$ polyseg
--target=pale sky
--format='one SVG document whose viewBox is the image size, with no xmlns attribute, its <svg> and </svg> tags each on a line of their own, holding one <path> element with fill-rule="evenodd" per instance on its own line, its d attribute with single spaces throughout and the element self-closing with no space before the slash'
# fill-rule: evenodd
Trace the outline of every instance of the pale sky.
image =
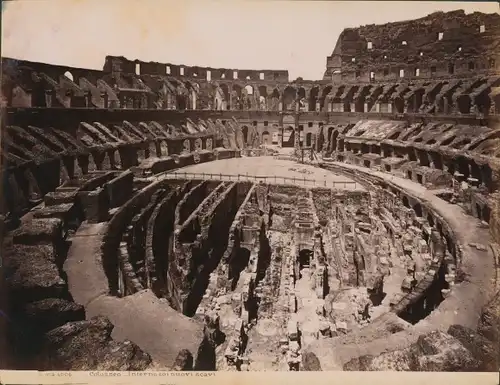
<svg viewBox="0 0 500 385">
<path fill-rule="evenodd" d="M 388 2 L 335 1 L 211 0 L 19 0 L 2 4 L 2 56 L 64 65 L 102 70 L 105 55 L 123 56 L 132 60 L 136 59 L 166 63 L 240 69 L 288 69 L 291 81 L 299 76 L 309 80 L 321 79 L 326 66 L 326 57 L 331 54 L 339 34 L 344 28 L 418 18 L 433 12 L 464 9 L 467 14 L 476 11 L 491 13 L 500 11 L 497 3 L 392 1 Z"/>
</svg>

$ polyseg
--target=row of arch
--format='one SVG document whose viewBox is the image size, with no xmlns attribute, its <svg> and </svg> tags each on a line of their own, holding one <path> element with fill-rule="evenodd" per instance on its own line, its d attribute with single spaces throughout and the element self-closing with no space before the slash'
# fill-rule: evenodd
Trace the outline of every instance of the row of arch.
<svg viewBox="0 0 500 385">
<path fill-rule="evenodd" d="M 308 86 L 286 85 L 281 91 L 279 86 L 256 85 L 237 83 L 221 83 L 215 82 L 215 87 L 221 91 L 221 99 L 214 99 L 212 108 L 218 110 L 245 109 L 270 110 L 281 110 L 321 111 L 326 110 L 326 100 L 331 97 L 338 98 L 345 93 L 345 100 L 341 110 L 345 112 L 369 112 L 373 105 L 373 97 L 368 106 L 364 105 L 365 99 L 370 93 L 367 87 L 357 86 L 341 86 L 335 89 L 335 95 L 331 94 L 333 89 L 333 85 L 321 86 Z M 390 111 L 376 111 L 381 112 L 413 113 L 422 112 L 442 112 L 447 113 L 452 105 L 458 113 L 466 114 L 476 111 L 487 115 L 491 110 L 495 112 L 500 104 L 500 99 L 494 96 L 490 98 L 485 90 L 472 97 L 467 94 L 457 94 L 454 99 L 451 95 L 461 87 L 454 87 L 450 88 L 443 97 L 435 98 L 446 83 L 441 81 L 429 91 L 422 87 L 411 90 L 409 87 L 399 93 L 392 101 Z M 178 98 L 179 109 L 197 109 L 196 99 L 200 89 L 199 85 L 188 81 L 174 82 L 176 87 L 186 88 L 188 95 Z M 354 108 L 350 104 L 350 100 L 359 89 L 359 97 Z M 74 77 L 69 70 L 63 74 L 69 81 L 74 81 Z M 475 82 L 479 86 L 484 85 L 488 80 L 482 79 Z M 374 86 L 374 96 L 378 96 L 377 90 L 384 88 L 380 86 Z M 500 79 L 490 85 L 493 86 L 498 84 Z M 328 111 L 333 111 L 332 106 L 328 105 Z M 395 92 L 396 85 L 391 91 Z M 230 102 L 235 98 L 235 103 Z"/>
<path fill-rule="evenodd" d="M 291 126 L 286 126 L 280 129 L 276 124 L 271 131 L 265 130 L 258 134 L 258 144 L 268 145 L 275 144 L 279 144 L 283 145 L 285 142 L 289 143 L 294 141 L 295 129 Z M 314 146 L 315 135 L 311 132 L 309 132 L 304 135 L 300 137 L 300 141 L 301 145 L 305 145 L 307 147 Z M 242 130 L 243 140 L 245 146 L 251 146 L 256 144 L 252 142 L 248 126 L 244 125 L 241 129 Z M 276 135 L 272 136 L 274 132 Z"/>
</svg>

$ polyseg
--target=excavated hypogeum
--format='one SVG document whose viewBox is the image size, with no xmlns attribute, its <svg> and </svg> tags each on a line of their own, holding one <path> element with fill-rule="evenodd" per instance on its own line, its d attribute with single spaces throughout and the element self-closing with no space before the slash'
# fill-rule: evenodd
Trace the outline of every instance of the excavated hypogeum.
<svg viewBox="0 0 500 385">
<path fill-rule="evenodd" d="M 108 222 L 89 219 L 79 209 L 60 219 L 52 213 L 25 218 L 19 228 L 8 234 L 5 252 L 13 318 L 10 331 L 19 367 L 32 368 L 137 370 L 155 367 L 208 370 L 319 370 L 318 344 L 360 338 L 368 341 L 410 330 L 428 317 L 453 290 L 453 283 L 461 281 L 456 267 L 460 262 L 460 252 L 453 243 L 452 230 L 428 206 L 405 197 L 401 200 L 386 190 L 378 190 L 375 195 L 364 192 L 336 192 L 326 189 L 215 181 L 160 180 L 152 183 L 147 182 L 118 208 L 113 210 Z M 469 368 L 479 364 L 467 355 L 471 351 L 484 359 L 492 349 L 482 348 L 466 329 L 456 325 L 445 335 L 435 339 L 457 356 L 464 355 Z M 415 348 L 408 348 L 412 358 L 410 370 L 427 370 L 437 363 L 414 359 L 420 354 L 444 354 L 440 348 L 421 348 L 429 338 L 422 336 Z M 359 358 L 364 364 L 346 364 L 345 369 L 360 368 L 376 370 L 384 365 L 375 359 Z M 494 325 L 490 314 L 481 325 Z M 74 233 L 65 241 L 65 232 Z M 94 191 L 83 195 L 88 200 Z"/>
</svg>

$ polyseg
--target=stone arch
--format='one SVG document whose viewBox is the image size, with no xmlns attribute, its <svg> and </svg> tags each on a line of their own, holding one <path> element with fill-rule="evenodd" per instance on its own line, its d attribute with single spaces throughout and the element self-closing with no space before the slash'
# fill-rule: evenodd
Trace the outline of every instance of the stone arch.
<svg viewBox="0 0 500 385">
<path fill-rule="evenodd" d="M 294 87 L 288 86 L 284 89 L 283 94 L 283 99 L 282 97 L 283 105 L 283 109 L 286 110 L 295 110 L 295 102 L 297 94 L 297 90 Z"/>
<path fill-rule="evenodd" d="M 222 93 L 223 99 L 224 99 L 220 109 L 227 110 L 231 109 L 230 108 L 230 104 L 229 102 L 230 100 L 230 96 L 229 87 L 226 83 L 222 83 L 219 87 Z"/>
<path fill-rule="evenodd" d="M 232 97 L 231 102 L 232 104 L 231 109 L 234 110 L 242 110 L 243 108 L 242 95 L 242 91 L 243 87 L 238 84 L 234 83 L 232 87 L 232 91 L 231 93 Z"/>
<path fill-rule="evenodd" d="M 293 147 L 294 143 L 294 128 L 292 125 L 286 124 L 288 125 L 283 126 L 282 139 L 282 146 L 285 147 Z"/>
<path fill-rule="evenodd" d="M 297 90 L 297 100 L 299 104 L 299 110 L 302 111 L 307 112 L 309 109 L 309 104 L 307 98 L 307 93 L 304 87 L 299 87 Z"/>
<path fill-rule="evenodd" d="M 274 88 L 269 98 L 268 109 L 273 111 L 277 111 L 280 110 L 281 95 L 279 90 L 278 88 Z"/>
<path fill-rule="evenodd" d="M 325 103 L 328 95 L 331 91 L 332 90 L 332 86 L 329 85 L 324 88 L 323 89 L 321 93 L 320 102 L 320 111 L 322 111 L 326 108 Z"/>
<path fill-rule="evenodd" d="M 315 86 L 310 90 L 309 99 L 309 111 L 315 111 L 316 109 L 316 104 L 318 100 L 318 97 L 320 90 L 319 86 Z"/>
</svg>

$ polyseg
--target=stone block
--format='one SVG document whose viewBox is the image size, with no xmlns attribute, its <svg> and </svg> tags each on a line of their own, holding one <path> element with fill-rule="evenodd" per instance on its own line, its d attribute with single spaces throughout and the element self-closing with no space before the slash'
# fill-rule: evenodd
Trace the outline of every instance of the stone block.
<svg viewBox="0 0 500 385">
<path fill-rule="evenodd" d="M 86 218 L 89 223 L 96 223 L 103 222 L 109 219 L 109 201 L 107 192 L 102 188 L 98 188 L 98 189 L 87 193 L 83 193 L 80 195 L 85 213 Z"/>
<path fill-rule="evenodd" d="M 13 231 L 13 244 L 19 244 L 32 245 L 40 243 L 58 243 L 62 238 L 62 220 L 55 218 L 39 219 L 37 218 L 30 221 L 22 223 L 20 227 Z"/>
<path fill-rule="evenodd" d="M 113 179 L 105 183 L 104 187 L 106 192 L 108 196 L 110 208 L 117 207 L 123 205 L 131 197 L 133 190 L 133 184 L 134 176 L 131 171 L 125 171 Z"/>
<path fill-rule="evenodd" d="M 61 204 L 74 203 L 77 196 L 77 189 L 72 189 L 68 191 L 56 191 L 47 193 L 44 197 L 44 202 L 46 206 L 59 205 Z"/>
</svg>

